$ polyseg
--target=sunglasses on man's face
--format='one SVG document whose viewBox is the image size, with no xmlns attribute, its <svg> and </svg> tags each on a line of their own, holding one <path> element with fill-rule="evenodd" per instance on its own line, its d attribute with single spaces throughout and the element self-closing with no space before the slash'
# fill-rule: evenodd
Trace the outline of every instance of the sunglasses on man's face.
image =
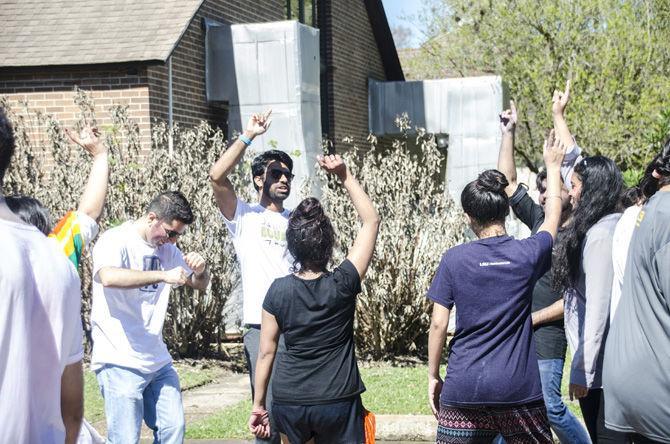
<svg viewBox="0 0 670 444">
<path fill-rule="evenodd" d="M 282 176 L 285 176 L 289 182 L 293 180 L 294 176 L 289 170 L 277 169 L 269 169 L 268 172 L 271 178 L 276 181 L 280 180 Z"/>
<path fill-rule="evenodd" d="M 168 229 L 163 226 L 163 229 L 167 238 L 170 239 L 176 239 L 183 234 L 179 232 L 174 230 Z"/>
<path fill-rule="evenodd" d="M 175 239 L 182 235 L 183 234 L 173 230 L 166 230 L 166 234 L 169 239 Z"/>
</svg>

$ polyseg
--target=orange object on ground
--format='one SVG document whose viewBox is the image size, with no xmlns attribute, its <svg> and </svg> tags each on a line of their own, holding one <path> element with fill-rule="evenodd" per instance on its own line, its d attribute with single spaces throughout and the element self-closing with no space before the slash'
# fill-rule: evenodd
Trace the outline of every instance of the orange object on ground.
<svg viewBox="0 0 670 444">
<path fill-rule="evenodd" d="M 376 426 L 376 422 L 375 415 L 371 412 L 364 408 L 363 416 L 364 416 L 365 443 L 366 444 L 375 444 Z"/>
</svg>

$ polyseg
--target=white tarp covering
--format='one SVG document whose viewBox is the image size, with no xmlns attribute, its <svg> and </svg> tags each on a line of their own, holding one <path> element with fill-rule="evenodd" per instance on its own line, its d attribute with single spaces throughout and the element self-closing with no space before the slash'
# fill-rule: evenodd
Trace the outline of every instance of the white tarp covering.
<svg viewBox="0 0 670 444">
<path fill-rule="evenodd" d="M 299 189 L 304 180 L 313 176 L 313 167 L 316 155 L 320 153 L 321 139 L 319 31 L 295 21 L 283 21 L 270 23 L 223 25 L 208 23 L 207 40 L 207 86 L 208 100 L 229 102 L 229 133 L 241 132 L 248 119 L 253 113 L 272 108 L 272 125 L 268 132 L 254 141 L 252 148 L 256 153 L 275 148 L 288 152 L 293 159 L 295 179 L 291 196 L 285 203 L 288 208 L 294 207 L 300 200 Z"/>
<path fill-rule="evenodd" d="M 394 122 L 396 116 L 407 112 L 414 126 L 423 127 L 430 133 L 447 133 L 449 137 L 446 178 L 449 193 L 457 202 L 464 186 L 483 170 L 496 167 L 501 137 L 500 133 L 498 115 L 503 109 L 504 92 L 502 80 L 499 76 L 476 77 L 403 82 L 383 82 L 371 81 L 369 87 L 369 121 L 370 131 L 377 135 L 395 134 L 399 131 Z"/>
</svg>

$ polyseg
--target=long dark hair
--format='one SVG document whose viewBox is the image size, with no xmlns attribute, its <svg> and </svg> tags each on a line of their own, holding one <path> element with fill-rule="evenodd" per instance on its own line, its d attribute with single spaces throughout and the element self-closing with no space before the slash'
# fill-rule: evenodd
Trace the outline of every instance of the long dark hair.
<svg viewBox="0 0 670 444">
<path fill-rule="evenodd" d="M 464 211 L 472 219 L 473 230 L 477 231 L 493 223 L 504 223 L 505 218 L 509 213 L 509 200 L 504 190 L 509 184 L 504 174 L 497 170 L 491 169 L 480 173 L 477 179 L 466 185 L 461 194 L 461 204 Z"/>
<path fill-rule="evenodd" d="M 556 246 L 554 257 L 553 280 L 552 285 L 555 289 L 560 291 L 574 286 L 581 266 L 581 251 L 582 243 L 588 230 L 602 218 L 607 215 L 617 212 L 617 206 L 623 185 L 623 178 L 619 169 L 611 159 L 601 156 L 586 157 L 574 167 L 574 173 L 578 174 L 582 181 L 581 196 L 573 212 L 572 217 Z"/>
<path fill-rule="evenodd" d="M 661 152 L 655 159 L 654 164 L 654 168 L 661 177 L 658 181 L 657 185 L 659 189 L 660 188 L 670 184 L 670 138 L 668 138 Z"/>
<path fill-rule="evenodd" d="M 668 138 L 661 150 L 651 161 L 646 167 L 643 176 L 637 185 L 623 192 L 622 197 L 622 206 L 626 208 L 639 202 L 645 203 L 657 192 L 660 187 L 670 184 L 670 138 Z M 660 176 L 663 176 L 659 179 L 653 176 L 655 170 Z M 630 196 L 628 200 L 625 199 Z"/>
<path fill-rule="evenodd" d="M 289 217 L 286 234 L 288 249 L 294 259 L 293 272 L 307 268 L 313 271 L 325 271 L 332 257 L 334 241 L 334 232 L 331 222 L 317 198 L 306 198 L 292 211 Z"/>
<path fill-rule="evenodd" d="M 5 173 L 9 166 L 11 158 L 15 149 L 15 140 L 12 125 L 3 108 L 0 108 L 0 189 L 2 186 L 2 181 Z"/>
</svg>

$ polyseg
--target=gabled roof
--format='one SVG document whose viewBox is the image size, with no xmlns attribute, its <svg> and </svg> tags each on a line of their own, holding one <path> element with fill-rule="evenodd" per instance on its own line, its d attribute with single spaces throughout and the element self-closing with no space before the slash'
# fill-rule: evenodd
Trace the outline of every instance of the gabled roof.
<svg viewBox="0 0 670 444">
<path fill-rule="evenodd" d="M 97 64 L 143 61 L 166 61 L 204 0 L 1 0 L 0 5 L 0 67 Z"/>
</svg>

